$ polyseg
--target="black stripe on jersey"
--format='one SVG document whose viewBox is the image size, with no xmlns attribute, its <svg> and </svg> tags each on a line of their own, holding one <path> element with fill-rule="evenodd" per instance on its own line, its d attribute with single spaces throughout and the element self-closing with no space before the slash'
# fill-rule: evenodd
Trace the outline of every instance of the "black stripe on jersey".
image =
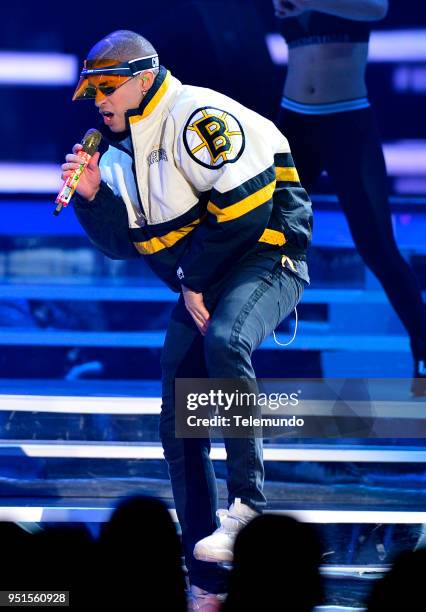
<svg viewBox="0 0 426 612">
<path fill-rule="evenodd" d="M 210 191 L 202 194 L 198 202 L 185 213 L 175 219 L 161 223 L 152 224 L 139 228 L 130 228 L 130 235 L 132 240 L 136 242 L 148 240 L 153 237 L 159 237 L 181 228 L 191 223 L 204 215 L 206 211 L 207 203 L 209 200 Z"/>
<path fill-rule="evenodd" d="M 293 158 L 290 152 L 286 153 L 279 153 L 274 156 L 274 164 L 275 166 L 284 167 L 293 167 L 295 166 Z"/>
<path fill-rule="evenodd" d="M 269 168 L 243 183 L 239 186 L 222 194 L 213 188 L 210 197 L 210 201 L 219 208 L 225 208 L 239 202 L 247 197 L 252 195 L 266 186 L 275 180 L 275 170 L 274 166 L 270 166 Z"/>
</svg>

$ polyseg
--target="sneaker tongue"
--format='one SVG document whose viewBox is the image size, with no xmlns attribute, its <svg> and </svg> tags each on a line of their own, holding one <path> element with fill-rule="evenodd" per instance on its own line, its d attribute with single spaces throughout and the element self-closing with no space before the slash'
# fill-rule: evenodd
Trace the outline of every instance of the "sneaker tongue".
<svg viewBox="0 0 426 612">
<path fill-rule="evenodd" d="M 248 506 L 244 504 L 238 499 L 236 499 L 229 509 L 229 513 L 235 516 L 240 517 L 244 520 L 245 519 L 250 519 L 258 514 Z"/>
<path fill-rule="evenodd" d="M 246 524 L 246 522 L 243 518 L 230 515 L 229 515 L 222 520 L 222 526 L 227 530 L 234 531 L 239 529 Z"/>
</svg>

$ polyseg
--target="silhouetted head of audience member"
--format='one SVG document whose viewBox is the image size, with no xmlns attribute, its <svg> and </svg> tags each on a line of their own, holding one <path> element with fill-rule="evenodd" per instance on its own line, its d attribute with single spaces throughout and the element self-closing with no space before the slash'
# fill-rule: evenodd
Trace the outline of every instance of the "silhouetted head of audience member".
<svg viewBox="0 0 426 612">
<path fill-rule="evenodd" d="M 181 544 L 173 521 L 165 504 L 153 497 L 141 496 L 134 496 L 124 500 L 118 505 L 109 522 L 104 525 L 101 531 L 99 542 L 105 581 L 109 586 L 107 597 L 108 606 L 114 602 L 122 609 L 139 604 L 139 609 L 156 609 L 161 607 L 178 612 L 186 610 L 185 579 L 182 567 L 182 555 Z"/>
<path fill-rule="evenodd" d="M 91 602 L 90 597 L 94 581 L 90 573 L 95 557 L 95 543 L 85 527 L 68 525 L 60 526 L 48 524 L 31 533 L 12 523 L 0 523 L 0 542 L 5 555 L 2 565 L 1 580 L 2 590 L 33 591 L 69 591 L 69 601 L 71 609 L 82 609 Z"/>
<path fill-rule="evenodd" d="M 424 586 L 424 582 L 426 574 L 426 547 L 415 551 L 402 553 L 396 558 L 390 571 L 379 581 L 375 585 L 369 598 L 367 608 L 368 612 L 379 612 L 397 610 L 404 612 L 416 612 L 424 608 L 425 604 Z"/>
<path fill-rule="evenodd" d="M 41 531 L 32 535 L 33 543 L 31 553 L 29 557 L 32 568 L 31 575 L 34 590 L 69 591 L 70 609 L 83 609 L 85 605 L 96 603 L 96 578 L 92 573 L 97 561 L 96 544 L 88 530 L 82 525 L 47 526 Z"/>
<path fill-rule="evenodd" d="M 30 552 L 33 544 L 33 535 L 24 530 L 19 526 L 13 523 L 7 522 L 0 522 L 0 545 L 3 552 L 1 567 L 1 590 L 12 589 L 19 589 L 23 590 L 20 585 L 27 584 L 31 573 L 31 567 L 28 561 Z"/>
<path fill-rule="evenodd" d="M 237 612 L 249 610 L 275 610 L 285 612 L 309 612 L 322 600 L 322 585 L 319 570 L 322 555 L 320 543 L 315 530 L 309 525 L 287 516 L 268 514 L 263 514 L 253 520 L 238 533 L 234 548 L 234 564 L 231 570 L 228 595 L 223 607 L 223 612 Z"/>
</svg>

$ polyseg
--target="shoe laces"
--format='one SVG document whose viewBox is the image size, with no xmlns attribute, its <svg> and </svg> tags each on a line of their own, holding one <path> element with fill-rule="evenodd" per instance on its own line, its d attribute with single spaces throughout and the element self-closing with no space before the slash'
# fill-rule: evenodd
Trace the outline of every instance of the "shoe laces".
<svg viewBox="0 0 426 612">
<path fill-rule="evenodd" d="M 215 512 L 220 521 L 220 527 L 215 531 L 231 534 L 233 534 L 248 523 L 241 517 L 232 514 L 229 510 L 223 509 L 219 509 Z"/>
</svg>

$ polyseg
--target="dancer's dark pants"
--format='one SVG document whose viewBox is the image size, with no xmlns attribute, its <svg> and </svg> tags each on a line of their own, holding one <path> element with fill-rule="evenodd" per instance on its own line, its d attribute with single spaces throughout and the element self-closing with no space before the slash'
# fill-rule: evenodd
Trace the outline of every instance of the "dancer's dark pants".
<svg viewBox="0 0 426 612">
<path fill-rule="evenodd" d="M 426 314 L 419 285 L 415 275 L 401 254 L 395 241 L 388 198 L 387 176 L 380 138 L 373 113 L 370 107 L 366 109 L 320 115 L 308 115 L 282 108 L 278 121 L 278 127 L 288 139 L 301 182 L 309 194 L 323 170 L 327 172 L 347 219 L 356 248 L 365 263 L 380 281 L 392 305 L 408 333 L 414 355 L 420 358 L 426 357 Z"/>
<path fill-rule="evenodd" d="M 212 592 L 224 592 L 226 584 L 226 572 L 216 564 L 197 561 L 192 554 L 195 543 L 213 532 L 218 526 L 216 514 L 217 506 L 217 490 L 213 466 L 209 456 L 210 440 L 203 438 L 175 438 L 175 378 L 255 378 L 250 355 L 259 345 L 296 306 L 307 283 L 298 276 L 281 265 L 281 255 L 277 250 L 265 254 L 249 255 L 219 283 L 211 287 L 203 296 L 211 317 L 208 332 L 204 337 L 200 334 L 181 297 L 173 310 L 169 324 L 162 356 L 162 409 L 160 423 L 160 435 L 169 469 L 176 509 L 181 528 L 186 562 L 191 583 Z M 225 438 L 227 461 L 229 504 L 237 497 L 254 509 L 261 511 L 266 504 L 263 489 L 264 474 L 261 439 L 253 437 L 241 438 Z"/>
</svg>

